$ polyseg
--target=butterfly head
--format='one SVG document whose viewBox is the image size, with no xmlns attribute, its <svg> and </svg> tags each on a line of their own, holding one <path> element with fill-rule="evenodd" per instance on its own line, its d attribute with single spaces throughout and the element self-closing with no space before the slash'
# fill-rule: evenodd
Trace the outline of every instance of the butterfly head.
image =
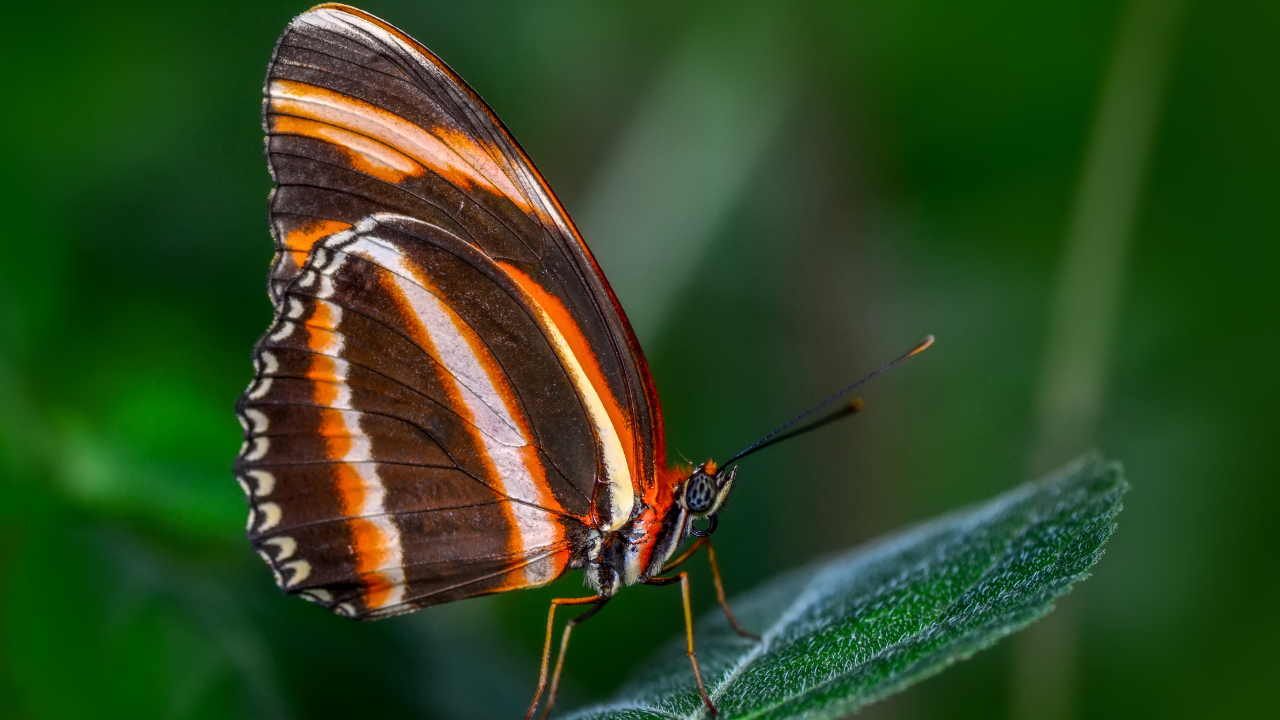
<svg viewBox="0 0 1280 720">
<path fill-rule="evenodd" d="M 691 521 L 690 532 L 696 536 L 709 535 L 716 525 L 716 514 L 731 491 L 738 467 L 726 469 L 709 460 L 696 468 L 676 489 L 676 500 L 692 520 L 700 518 L 709 518 L 710 525 L 704 530 L 700 530 Z"/>
</svg>

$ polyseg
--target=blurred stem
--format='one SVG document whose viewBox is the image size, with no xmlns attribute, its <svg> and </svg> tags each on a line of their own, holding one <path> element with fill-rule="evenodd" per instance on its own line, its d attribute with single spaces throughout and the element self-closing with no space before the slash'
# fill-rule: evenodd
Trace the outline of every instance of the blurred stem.
<svg viewBox="0 0 1280 720">
<path fill-rule="evenodd" d="M 53 466 L 56 455 L 50 431 L 25 392 L 21 378 L 8 357 L 0 349 L 0 429 L 0 463 L 7 467 L 11 477 L 26 476 Z"/>
<path fill-rule="evenodd" d="M 777 135 L 791 97 L 793 82 L 787 44 L 787 14 L 768 4 L 744 4 L 731 19 L 716 15 L 695 24 L 657 78 L 590 186 L 581 208 L 580 225 L 619 297 L 640 340 L 649 346 L 676 296 L 695 275 L 717 233 L 739 200 L 759 161 Z"/>
<path fill-rule="evenodd" d="M 1124 273 L 1133 226 L 1138 211 L 1179 26 L 1188 0 L 1133 0 L 1125 14 L 1103 89 L 1087 149 L 1064 248 L 1065 252 L 1052 309 L 1047 350 L 1039 390 L 1036 437 L 1030 458 L 1032 477 L 1055 467 L 1089 446 L 1103 398 L 1113 330 L 1120 307 Z"/>
<path fill-rule="evenodd" d="M 1029 476 L 1036 476 L 1091 446 L 1104 397 L 1115 324 L 1121 305 L 1125 268 L 1178 37 L 1189 0 L 1132 0 L 1124 13 L 1095 116 L 1065 240 L 1062 268 L 1053 300 L 1046 353 L 1038 394 L 1036 432 L 1028 455 Z M 1075 650 L 1079 611 L 1065 598 L 1059 611 L 1021 635 L 1015 644 L 1012 684 L 1012 716 L 1018 720 L 1064 720 L 1073 716 Z"/>
</svg>

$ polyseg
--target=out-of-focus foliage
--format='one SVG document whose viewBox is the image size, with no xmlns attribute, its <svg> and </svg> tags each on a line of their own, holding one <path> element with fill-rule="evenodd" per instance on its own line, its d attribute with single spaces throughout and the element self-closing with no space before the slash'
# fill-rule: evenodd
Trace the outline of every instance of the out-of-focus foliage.
<svg viewBox="0 0 1280 720">
<path fill-rule="evenodd" d="M 938 345 L 866 389 L 867 409 L 855 419 L 750 458 L 715 538 L 730 593 L 907 523 L 998 493 L 1023 477 L 1053 293 L 1082 159 L 1125 3 L 1082 0 L 707 2 L 384 2 L 365 6 L 434 48 L 494 105 L 567 204 L 638 323 L 664 402 L 672 457 L 725 457 L 802 408 L 932 332 Z M 5 102 L 0 134 L 0 716 L 17 718 L 390 717 L 517 717 L 533 693 L 547 600 L 584 591 L 576 575 L 541 590 L 470 601 L 364 626 L 281 595 L 243 539 L 244 503 L 229 470 L 241 433 L 230 409 L 250 377 L 249 348 L 270 319 L 264 279 L 270 252 L 259 113 L 262 75 L 276 36 L 305 4 L 232 0 L 220 3 L 20 3 L 5 9 Z M 1095 578 L 1067 598 L 1076 618 L 1067 676 L 1078 717 L 1247 717 L 1273 714 L 1280 634 L 1273 564 L 1274 452 L 1280 266 L 1279 5 L 1253 0 L 1193 4 L 1182 27 L 1136 218 L 1096 444 L 1124 463 L 1138 490 Z M 573 636 L 562 708 L 605 698 L 681 624 L 659 589 L 631 588 Z M 872 718 L 1008 716 L 1014 656 L 1007 642 L 862 713 Z M 695 576 L 695 604 L 714 603 L 707 576 Z"/>
<path fill-rule="evenodd" d="M 754 718 L 771 720 L 836 718 L 889 695 L 962 660 L 1040 617 L 1101 557 L 1101 546 L 1110 536 L 1127 486 L 1117 465 L 1086 458 L 1039 482 L 1029 483 L 976 508 L 954 513 L 849 554 L 785 574 L 732 603 L 737 617 L 762 636 L 760 643 L 738 636 L 716 609 L 700 625 L 696 648 L 701 671 L 721 719 Z M 676 641 L 611 703 L 573 715 L 571 720 L 621 720 L 706 719 L 710 714 L 695 689 L 683 641 Z"/>
</svg>

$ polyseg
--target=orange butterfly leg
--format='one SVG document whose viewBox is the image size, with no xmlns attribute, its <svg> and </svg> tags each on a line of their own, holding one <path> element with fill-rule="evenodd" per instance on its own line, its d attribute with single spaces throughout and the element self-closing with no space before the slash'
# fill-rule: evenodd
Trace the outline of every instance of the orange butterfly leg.
<svg viewBox="0 0 1280 720">
<path fill-rule="evenodd" d="M 727 603 L 720 574 L 713 547 L 710 538 L 702 538 L 705 542 L 712 572 L 718 601 L 722 608 L 730 625 L 741 636 L 760 643 L 761 637 L 744 629 L 738 622 Z"/>
<path fill-rule="evenodd" d="M 661 573 L 666 573 L 676 568 L 685 562 L 705 544 L 709 543 L 709 538 L 705 537 L 700 537 L 686 550 L 674 560 L 670 561 L 661 571 Z"/>
<path fill-rule="evenodd" d="M 696 657 L 695 651 L 688 572 L 681 572 L 673 577 L 644 579 L 644 584 L 659 586 L 679 582 L 681 587 L 683 609 L 686 628 L 687 654 L 690 660 L 699 694 L 712 717 L 718 717 L 719 713 L 707 693 Z"/>
<path fill-rule="evenodd" d="M 762 639 L 757 635 L 746 630 L 739 624 L 727 603 L 722 581 L 711 540 L 709 537 L 701 537 L 696 541 L 683 553 L 664 567 L 662 572 L 667 572 L 686 562 L 697 550 L 706 545 L 709 562 L 712 572 L 718 600 L 732 628 L 741 636 L 758 642 Z"/>
<path fill-rule="evenodd" d="M 538 684 L 533 700 L 523 720 L 531 720 L 546 688 L 555 613 L 557 608 L 562 605 L 572 605 L 595 604 L 595 607 L 570 622 L 566 629 L 562 643 L 560 655 L 555 668 L 555 678 L 547 705 L 548 712 L 553 702 L 563 662 L 564 650 L 568 643 L 569 631 L 572 625 L 583 620 L 597 612 L 609 598 L 605 596 L 593 596 L 582 598 L 556 598 L 551 601 L 547 622 L 545 639 Z"/>
<path fill-rule="evenodd" d="M 548 697 L 541 718 L 545 720 L 556 700 L 560 678 L 571 633 L 574 627 L 596 614 L 606 604 L 610 597 L 600 597 L 598 602 L 591 608 L 580 615 L 567 622 L 562 634 L 562 638 L 556 664 L 552 675 Z"/>
</svg>

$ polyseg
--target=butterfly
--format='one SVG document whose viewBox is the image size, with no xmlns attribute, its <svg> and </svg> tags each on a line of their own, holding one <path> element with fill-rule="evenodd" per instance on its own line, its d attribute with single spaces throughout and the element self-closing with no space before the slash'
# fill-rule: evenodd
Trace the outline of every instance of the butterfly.
<svg viewBox="0 0 1280 720">
<path fill-rule="evenodd" d="M 659 576 L 681 542 L 696 532 L 695 518 L 714 519 L 736 475 L 710 461 L 696 468 L 667 466 L 660 403 L 643 352 L 616 297 L 575 227 L 535 167 L 493 112 L 463 80 L 413 38 L 366 12 L 340 5 L 321 5 L 295 18 L 279 40 L 269 66 L 263 111 L 267 159 L 274 183 L 269 214 L 276 255 L 268 278 L 275 319 L 254 350 L 254 379 L 236 406 L 246 438 L 234 468 L 250 502 L 248 537 L 284 590 L 356 619 L 382 618 L 464 598 L 544 585 L 572 569 L 583 569 L 591 597 L 553 600 L 532 715 L 546 686 L 554 615 L 559 606 L 586 604 L 598 612 L 623 585 L 679 583 L 689 620 L 688 575 Z M 700 695 L 712 710 L 691 644 L 688 650 Z M 546 707 L 554 700 L 559 661 Z"/>
<path fill-rule="evenodd" d="M 268 66 L 263 109 L 267 161 L 274 183 L 268 214 L 276 250 L 267 283 L 275 318 L 253 351 L 254 378 L 236 406 L 246 437 L 233 469 L 249 500 L 248 537 L 283 589 L 347 617 L 372 620 L 479 595 L 543 586 L 570 570 L 581 569 L 592 595 L 551 602 L 532 717 L 544 694 L 551 709 L 572 627 L 599 611 L 624 585 L 680 585 L 689 658 L 699 696 L 715 716 L 695 655 L 687 572 L 665 575 L 704 547 L 708 553 L 720 605 L 738 634 L 759 641 L 736 621 L 725 600 L 710 538 L 737 471 L 709 460 L 696 467 L 667 464 L 661 406 L 643 351 L 607 280 L 560 203 L 517 142 L 476 92 L 426 48 L 390 24 L 352 7 L 326 3 L 295 17 L 281 37 Z M 548 692 L 548 669 L 557 607 L 591 606 L 566 624 Z M 781 439 L 777 431 L 736 457 Z M 672 556 L 688 538 L 697 538 L 678 558 Z"/>
</svg>

